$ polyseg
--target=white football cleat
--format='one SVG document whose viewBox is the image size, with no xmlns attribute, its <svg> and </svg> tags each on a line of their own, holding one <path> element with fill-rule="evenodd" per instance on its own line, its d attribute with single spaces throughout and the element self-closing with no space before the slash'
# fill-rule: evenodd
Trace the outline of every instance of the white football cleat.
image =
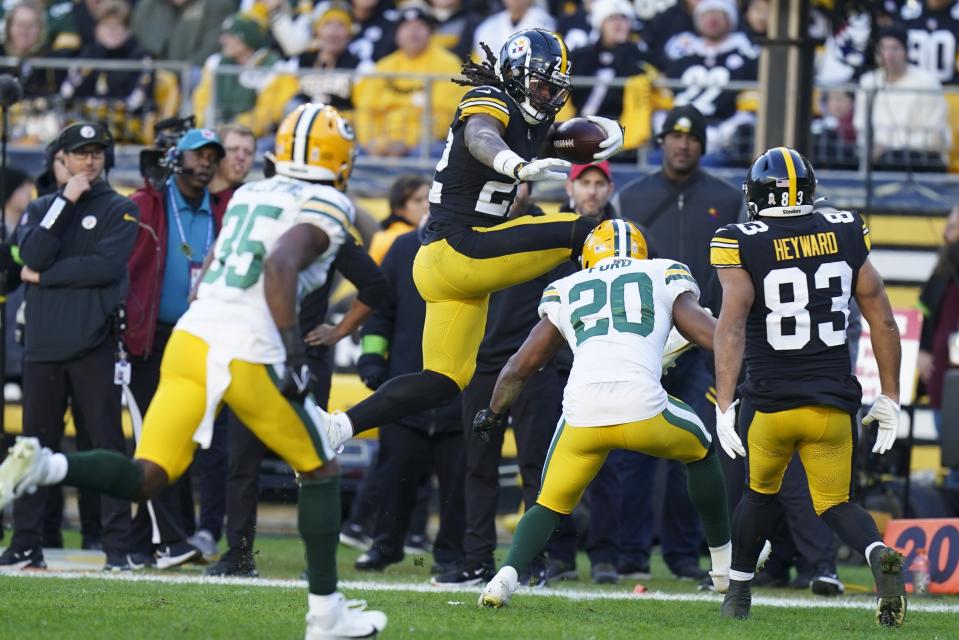
<svg viewBox="0 0 959 640">
<path fill-rule="evenodd" d="M 329 443 L 331 447 L 337 454 L 342 453 L 344 444 L 353 437 L 353 429 L 348 417 L 343 413 L 339 411 L 335 411 L 331 413 L 324 412 L 326 420 L 326 432 Z"/>
<path fill-rule="evenodd" d="M 37 438 L 18 436 L 15 445 L 9 449 L 8 455 L 0 467 L 0 509 L 25 493 L 34 493 L 39 485 L 45 484 L 43 481 L 46 462 L 52 454 L 50 449 L 42 447 Z"/>
<path fill-rule="evenodd" d="M 509 566 L 504 566 L 487 584 L 479 598 L 478 605 L 490 608 L 500 608 L 508 604 L 511 597 L 518 587 L 518 575 L 515 569 Z"/>
<path fill-rule="evenodd" d="M 681 355 L 695 346 L 681 334 L 674 325 L 668 335 L 664 346 L 663 355 L 661 363 L 663 375 L 670 368 L 674 366 L 677 360 Z"/>
<path fill-rule="evenodd" d="M 728 591 L 729 585 L 729 574 L 728 569 L 725 572 L 709 571 L 709 575 L 712 581 L 713 587 L 717 593 L 724 594 Z"/>
<path fill-rule="evenodd" d="M 319 613 L 309 612 L 306 617 L 307 626 L 304 640 L 342 640 L 362 638 L 373 638 L 387 626 L 387 615 L 380 611 L 366 609 L 366 601 L 360 600 L 346 600 L 342 593 L 336 593 L 331 596 L 339 600 L 329 612 Z"/>
</svg>

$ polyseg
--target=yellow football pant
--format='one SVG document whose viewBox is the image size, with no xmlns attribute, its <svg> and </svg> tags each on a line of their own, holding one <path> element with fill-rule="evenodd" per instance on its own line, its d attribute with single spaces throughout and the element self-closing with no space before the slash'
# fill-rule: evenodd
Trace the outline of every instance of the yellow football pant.
<svg viewBox="0 0 959 640">
<path fill-rule="evenodd" d="M 538 278 L 570 258 L 576 223 L 580 218 L 577 214 L 550 214 L 541 216 L 523 216 L 502 224 L 484 228 L 474 228 L 466 231 L 465 236 L 440 240 L 420 247 L 413 265 L 414 282 L 426 303 L 426 315 L 423 334 L 423 349 L 424 369 L 435 371 L 453 379 L 463 390 L 475 372 L 475 359 L 484 334 L 490 293 Z"/>
<path fill-rule="evenodd" d="M 206 406 L 206 363 L 209 347 L 205 341 L 187 332 L 174 330 L 163 356 L 159 386 L 147 410 L 140 439 L 134 457 L 151 461 L 164 469 L 171 483 L 181 476 L 191 463 L 197 445 L 193 437 L 204 415 Z M 302 404 L 294 403 L 280 394 L 277 385 L 277 378 L 269 365 L 233 360 L 229 365 L 231 380 L 222 400 L 259 439 L 298 472 L 312 471 L 322 466 L 330 451 L 310 400 Z"/>
<path fill-rule="evenodd" d="M 821 514 L 828 509 L 850 499 L 854 450 L 853 435 L 854 424 L 851 414 L 836 408 L 821 406 L 811 406 L 771 413 L 755 412 L 748 424 L 747 439 L 749 485 L 754 491 L 765 494 L 776 494 L 780 489 L 787 465 L 797 448 L 807 475 L 809 489 L 816 514 Z"/>
<path fill-rule="evenodd" d="M 704 459 L 712 440 L 701 421 L 690 407 L 678 399 L 670 397 L 666 408 L 661 414 L 645 420 L 606 427 L 573 427 L 562 420 L 555 433 L 545 462 L 541 487 L 537 503 L 553 511 L 569 515 L 581 498 L 586 488 L 600 470 L 609 452 L 615 449 L 623 449 L 688 463 Z"/>
</svg>

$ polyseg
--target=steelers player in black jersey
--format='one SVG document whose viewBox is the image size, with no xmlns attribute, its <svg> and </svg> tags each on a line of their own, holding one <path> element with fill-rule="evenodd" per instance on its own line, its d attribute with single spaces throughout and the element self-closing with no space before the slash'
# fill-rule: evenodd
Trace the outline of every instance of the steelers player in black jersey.
<svg viewBox="0 0 959 640">
<path fill-rule="evenodd" d="M 467 62 L 463 68 L 465 84 L 473 87 L 463 97 L 454 116 L 443 155 L 437 165 L 430 193 L 430 218 L 412 269 L 415 283 L 426 304 L 422 371 L 394 378 L 344 414 L 334 413 L 325 422 L 334 448 L 357 433 L 442 404 L 463 390 L 474 374 L 476 353 L 483 338 L 489 294 L 541 276 L 578 253 L 594 222 L 570 212 L 506 219 L 520 181 L 564 180 L 569 163 L 556 158 L 535 159 L 570 91 L 570 64 L 567 48 L 560 35 L 541 29 L 527 29 L 514 34 L 504 43 L 497 61 L 488 46 L 484 63 Z M 595 116 L 589 117 L 607 132 L 594 161 L 603 161 L 621 148 L 624 134 L 618 122 Z"/>
<path fill-rule="evenodd" d="M 900 554 L 884 545 L 873 518 L 851 499 L 857 439 L 856 415 L 861 403 L 861 387 L 852 372 L 846 334 L 850 298 L 854 296 L 871 330 L 872 344 L 878 365 L 882 392 L 862 423 L 879 422 L 874 452 L 883 453 L 894 443 L 898 424 L 899 373 L 901 354 L 900 336 L 881 278 L 869 260 L 870 239 L 867 227 L 856 213 L 835 210 L 814 211 L 816 179 L 811 164 L 795 150 L 782 147 L 769 150 L 752 164 L 743 186 L 751 222 L 720 227 L 711 242 L 711 263 L 717 268 L 724 295 L 715 337 L 717 436 L 729 457 L 745 456 L 749 483 L 733 518 L 733 555 L 729 589 L 721 609 L 724 617 L 747 618 L 751 604 L 750 586 L 758 556 L 776 512 L 775 500 L 788 462 L 797 450 L 804 465 L 815 511 L 849 546 L 867 557 L 877 583 L 877 621 L 884 626 L 901 626 L 906 608 Z M 735 427 L 736 383 L 745 358 L 746 378 L 740 389 L 739 434 Z"/>
</svg>

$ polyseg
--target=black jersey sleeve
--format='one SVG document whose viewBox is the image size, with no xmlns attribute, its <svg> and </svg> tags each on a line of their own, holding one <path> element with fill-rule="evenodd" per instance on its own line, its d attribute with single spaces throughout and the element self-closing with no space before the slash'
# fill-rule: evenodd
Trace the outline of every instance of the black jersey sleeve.
<svg viewBox="0 0 959 640">
<path fill-rule="evenodd" d="M 510 119 L 510 111 L 507 100 L 508 96 L 501 89 L 490 86 L 474 87 L 464 95 L 458 106 L 457 119 L 461 121 L 475 114 L 485 114 L 493 117 L 502 123 L 504 127 L 508 127 Z"/>
<path fill-rule="evenodd" d="M 737 235 L 735 225 L 727 225 L 718 229 L 714 234 L 710 244 L 710 263 L 715 268 L 734 268 L 743 266 L 740 253 L 739 243 L 739 239 Z"/>
</svg>

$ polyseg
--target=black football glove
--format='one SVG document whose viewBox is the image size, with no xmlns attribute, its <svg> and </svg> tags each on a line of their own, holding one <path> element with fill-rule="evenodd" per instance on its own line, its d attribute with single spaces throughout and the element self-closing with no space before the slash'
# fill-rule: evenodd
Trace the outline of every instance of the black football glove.
<svg viewBox="0 0 959 640">
<path fill-rule="evenodd" d="M 473 432 L 482 442 L 489 442 L 489 432 L 494 429 L 500 429 L 505 425 L 506 419 L 506 415 L 497 414 L 492 409 L 488 408 L 482 410 L 477 413 L 473 421 Z"/>
<path fill-rule="evenodd" d="M 360 356 L 356 364 L 357 374 L 366 387 L 374 391 L 384 383 L 389 378 L 388 373 L 388 364 L 385 358 L 381 354 L 371 353 L 366 353 Z"/>
<path fill-rule="evenodd" d="M 280 330 L 281 336 L 286 353 L 285 368 L 279 387 L 282 395 L 291 400 L 302 402 L 311 390 L 312 374 L 309 367 L 306 352 L 306 346 L 302 338 L 298 326 Z"/>
</svg>

